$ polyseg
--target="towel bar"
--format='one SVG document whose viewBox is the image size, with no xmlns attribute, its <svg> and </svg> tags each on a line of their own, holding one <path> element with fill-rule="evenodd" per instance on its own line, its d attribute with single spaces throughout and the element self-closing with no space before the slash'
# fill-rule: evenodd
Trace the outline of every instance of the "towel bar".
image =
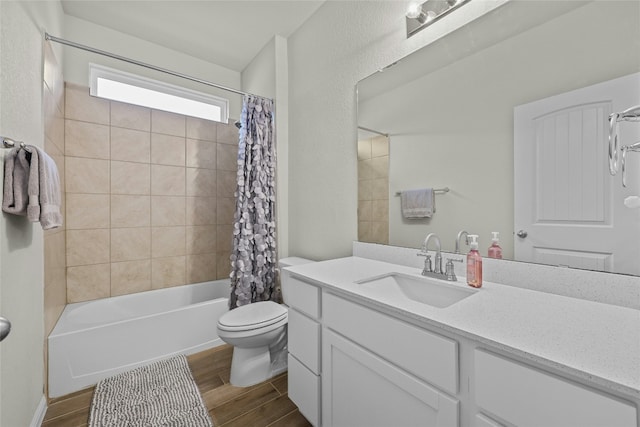
<svg viewBox="0 0 640 427">
<path fill-rule="evenodd" d="M 446 193 L 450 191 L 449 187 L 443 187 L 445 188 L 434 189 L 432 190 L 436 193 Z M 397 196 L 400 196 L 402 193 L 402 191 L 398 191 L 394 194 Z"/>
<path fill-rule="evenodd" d="M 3 148 L 14 148 L 18 143 L 21 148 L 25 148 L 25 143 L 20 141 L 16 141 L 10 138 L 0 136 L 0 138 L 2 141 Z"/>
</svg>

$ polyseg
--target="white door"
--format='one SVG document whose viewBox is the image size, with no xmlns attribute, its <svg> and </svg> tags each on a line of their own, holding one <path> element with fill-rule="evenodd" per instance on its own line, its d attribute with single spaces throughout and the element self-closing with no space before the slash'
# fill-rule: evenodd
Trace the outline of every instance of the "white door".
<svg viewBox="0 0 640 427">
<path fill-rule="evenodd" d="M 640 72 L 516 107 L 514 113 L 515 260 L 640 275 L 640 211 L 624 207 L 624 197 L 640 194 L 640 153 L 627 154 L 627 188 L 623 188 L 620 174 L 611 177 L 608 166 L 608 117 L 610 113 L 621 111 L 640 103 Z M 640 122 L 625 122 L 620 124 L 621 144 L 628 145 L 640 140 Z"/>
</svg>

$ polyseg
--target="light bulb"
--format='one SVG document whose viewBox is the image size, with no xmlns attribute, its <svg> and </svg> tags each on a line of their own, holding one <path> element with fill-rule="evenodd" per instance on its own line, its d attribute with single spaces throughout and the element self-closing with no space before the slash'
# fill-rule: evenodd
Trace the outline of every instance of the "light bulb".
<svg viewBox="0 0 640 427">
<path fill-rule="evenodd" d="M 406 17 L 412 19 L 416 19 L 421 16 L 420 15 L 424 13 L 422 9 L 422 7 L 421 3 L 414 2 L 416 3 L 411 3 L 408 8 L 406 13 Z"/>
</svg>

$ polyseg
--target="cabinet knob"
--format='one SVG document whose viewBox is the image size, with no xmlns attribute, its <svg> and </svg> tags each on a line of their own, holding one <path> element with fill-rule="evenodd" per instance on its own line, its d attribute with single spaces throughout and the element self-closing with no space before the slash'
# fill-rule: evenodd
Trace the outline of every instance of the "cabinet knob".
<svg viewBox="0 0 640 427">
<path fill-rule="evenodd" d="M 527 232 L 523 230 L 519 230 L 516 234 L 518 237 L 523 239 L 527 237 L 528 235 L 528 233 Z"/>
</svg>

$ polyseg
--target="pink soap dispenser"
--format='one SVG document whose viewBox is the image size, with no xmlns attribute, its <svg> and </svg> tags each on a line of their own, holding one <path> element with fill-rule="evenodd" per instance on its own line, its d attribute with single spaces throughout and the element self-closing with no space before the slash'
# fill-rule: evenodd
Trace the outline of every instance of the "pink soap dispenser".
<svg viewBox="0 0 640 427">
<path fill-rule="evenodd" d="M 470 247 L 471 249 L 467 255 L 467 270 L 466 274 L 467 284 L 472 287 L 479 288 L 482 286 L 482 259 L 478 251 L 478 243 L 477 241 L 478 235 L 468 235 L 469 239 L 471 240 Z"/>
<path fill-rule="evenodd" d="M 493 237 L 492 238 L 492 243 L 490 247 L 488 249 L 488 258 L 502 259 L 502 249 L 499 245 L 499 232 L 492 232 Z"/>
</svg>

